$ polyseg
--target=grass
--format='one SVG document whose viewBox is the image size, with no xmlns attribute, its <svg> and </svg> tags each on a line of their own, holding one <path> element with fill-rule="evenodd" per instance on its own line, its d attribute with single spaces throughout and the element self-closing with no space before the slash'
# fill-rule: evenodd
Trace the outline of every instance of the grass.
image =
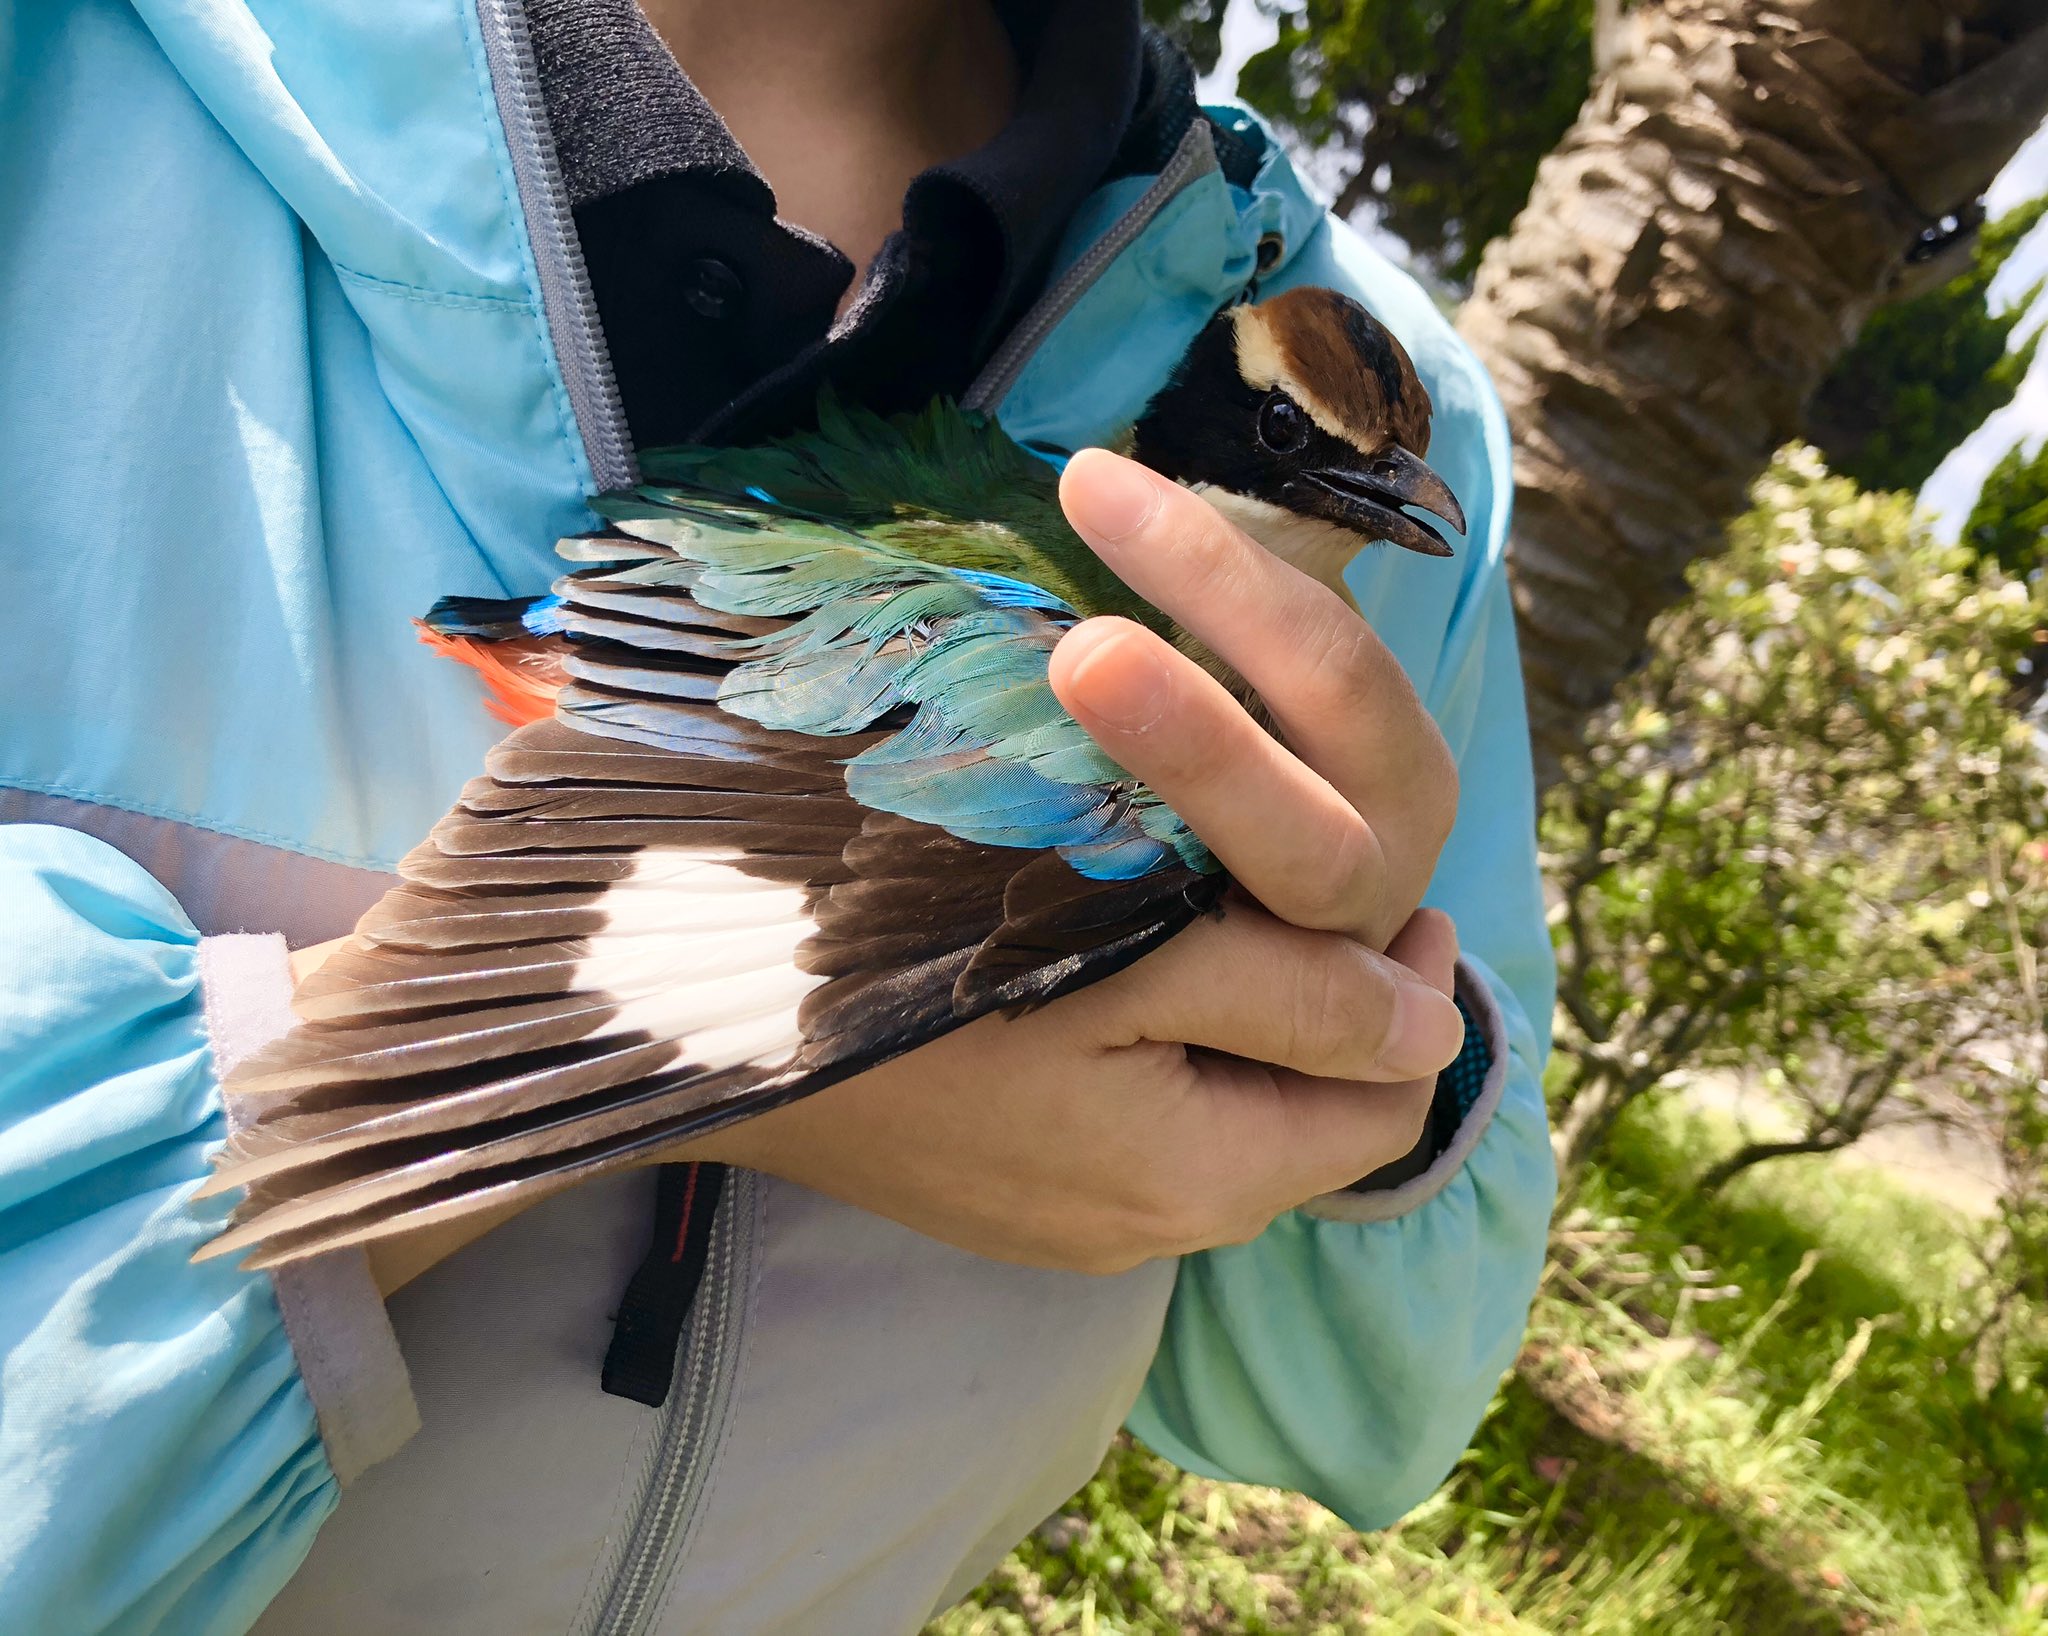
<svg viewBox="0 0 2048 1636">
<path fill-rule="evenodd" d="M 1434 1498 L 1394 1530 L 1364 1537 L 1300 1496 L 1193 1479 L 1128 1440 L 1113 1448 L 1094 1480 L 965 1602 L 933 1621 L 927 1636 L 1112 1636 L 1116 1633 L 1572 1632 L 1592 1636 L 1929 1632 L 1937 1636 L 2047 1632 L 2048 1579 L 1995 1606 L 1981 1583 L 1958 1459 L 1930 1429 L 1945 1297 L 1969 1267 L 1959 1218 L 1871 1170 L 1793 1159 L 1755 1172 L 1714 1201 L 1674 1185 L 1724 1133 L 1670 1116 L 1630 1121 L 1560 1227 L 1526 1348 L 1460 1467 Z"/>
</svg>

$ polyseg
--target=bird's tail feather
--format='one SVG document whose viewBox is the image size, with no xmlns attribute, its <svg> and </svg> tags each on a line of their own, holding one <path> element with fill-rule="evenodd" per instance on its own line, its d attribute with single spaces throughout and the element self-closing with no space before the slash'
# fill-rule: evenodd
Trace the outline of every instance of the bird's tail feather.
<svg viewBox="0 0 2048 1636">
<path fill-rule="evenodd" d="M 420 623 L 443 636 L 492 641 L 526 638 L 537 633 L 530 619 L 545 604 L 559 604 L 559 598 L 534 596 L 502 599 L 464 596 L 444 596 L 436 602 Z"/>
</svg>

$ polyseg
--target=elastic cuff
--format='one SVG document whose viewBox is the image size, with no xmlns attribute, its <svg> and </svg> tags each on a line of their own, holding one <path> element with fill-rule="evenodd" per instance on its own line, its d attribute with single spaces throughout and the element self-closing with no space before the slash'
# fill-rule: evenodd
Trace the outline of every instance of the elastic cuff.
<svg viewBox="0 0 2048 1636">
<path fill-rule="evenodd" d="M 1370 1191 L 1345 1190 L 1318 1196 L 1300 1207 L 1305 1213 L 1323 1219 L 1354 1223 L 1384 1222 L 1407 1214 L 1438 1194 L 1462 1167 L 1491 1122 L 1503 1094 L 1509 1058 L 1505 1021 L 1489 984 L 1480 971 L 1461 957 L 1456 970 L 1455 996 L 1483 1036 L 1488 1056 L 1487 1075 L 1454 1137 L 1425 1171 L 1396 1187 Z"/>
<path fill-rule="evenodd" d="M 270 1271 L 280 1311 L 335 1477 L 344 1486 L 399 1449 L 419 1428 L 419 1416 L 405 1364 L 364 1250 L 354 1247 L 292 1263 Z M 273 934 L 229 934 L 201 939 L 199 957 L 206 1016 L 218 1076 L 224 1081 L 239 1063 L 288 1030 L 292 1023 L 289 954 L 283 937 Z M 236 1105 L 224 1096 L 230 1127 L 239 1128 Z"/>
</svg>

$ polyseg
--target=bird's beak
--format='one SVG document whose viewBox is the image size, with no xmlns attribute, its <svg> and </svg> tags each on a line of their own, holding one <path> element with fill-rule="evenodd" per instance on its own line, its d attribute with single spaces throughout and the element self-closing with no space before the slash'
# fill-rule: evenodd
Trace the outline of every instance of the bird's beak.
<svg viewBox="0 0 2048 1636">
<path fill-rule="evenodd" d="M 1454 550 L 1434 527 L 1408 514 L 1403 507 L 1415 506 L 1434 515 L 1462 534 L 1466 528 L 1465 513 L 1447 484 L 1422 459 L 1396 445 L 1358 466 L 1311 469 L 1301 474 L 1324 496 L 1320 509 L 1327 517 L 1371 538 L 1384 540 L 1430 556 L 1449 557 Z"/>
</svg>

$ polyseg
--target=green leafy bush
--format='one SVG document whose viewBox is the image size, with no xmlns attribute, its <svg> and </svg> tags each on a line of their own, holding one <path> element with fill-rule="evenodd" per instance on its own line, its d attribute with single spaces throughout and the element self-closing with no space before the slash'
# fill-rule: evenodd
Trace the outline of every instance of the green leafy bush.
<svg viewBox="0 0 2048 1636">
<path fill-rule="evenodd" d="M 2038 331 L 2015 349 L 2011 338 L 2041 294 L 2040 284 L 1993 309 L 1989 290 L 2012 255 L 2048 214 L 2048 197 L 2010 211 L 1983 229 L 1966 269 L 1933 291 L 1880 308 L 1832 370 L 1807 409 L 1808 436 L 1823 450 L 1833 469 L 1873 488 L 1919 488 L 1951 451 L 1997 410 L 2011 402 L 2029 372 L 2039 340 Z"/>
<path fill-rule="evenodd" d="M 1934 538 L 1902 495 L 1864 493 L 1808 448 L 1784 452 L 1731 532 L 1729 554 L 1694 569 L 1693 595 L 1655 628 L 1647 666 L 1625 686 L 1546 807 L 1544 832 L 1561 969 L 1559 1147 L 1569 1177 L 1599 1151 L 1620 1112 L 1706 1068 L 1739 1068 L 1761 1075 L 1793 1118 L 1788 1135 L 1750 1139 L 1694 1172 L 1706 1192 L 1759 1162 L 1847 1149 L 1879 1125 L 1913 1121 L 1963 1126 L 1996 1154 L 2002 1179 L 1994 1209 L 1968 1236 L 1970 1261 L 1933 1316 L 1927 1429 L 1955 1453 L 1986 1585 L 2000 1597 L 2022 1581 L 2048 1480 L 2042 1340 L 2048 1290 L 2048 1041 L 2037 952 L 2048 938 L 2048 829 L 2041 730 L 2016 705 L 2014 670 L 2048 620 L 2041 596 L 1990 558 Z"/>
<path fill-rule="evenodd" d="M 1566 1082 L 1559 1106 L 1561 1157 L 1573 1172 L 1595 1151 L 1620 1109 L 1701 1067 L 1761 1065 L 1805 1116 L 1798 1137 L 1739 1155 L 1714 1180 L 1765 1157 L 1848 1146 L 1883 1118 L 1948 1117 L 1993 1098 L 2009 1072 L 1989 1044 L 2025 1025 L 2019 954 L 2048 919 L 2038 854 L 2043 832 L 2043 763 L 2035 729 L 2012 706 L 2010 676 L 2048 612 L 2022 582 L 1925 529 L 1905 496 L 1867 493 L 1827 471 L 1811 449 L 1791 448 L 1759 484 L 1753 509 L 1732 527 L 1729 554 L 1695 568 L 1693 595 L 1655 627 L 1648 664 L 1620 692 L 1545 807 L 1544 842 L 1556 906 Z"/>
</svg>

